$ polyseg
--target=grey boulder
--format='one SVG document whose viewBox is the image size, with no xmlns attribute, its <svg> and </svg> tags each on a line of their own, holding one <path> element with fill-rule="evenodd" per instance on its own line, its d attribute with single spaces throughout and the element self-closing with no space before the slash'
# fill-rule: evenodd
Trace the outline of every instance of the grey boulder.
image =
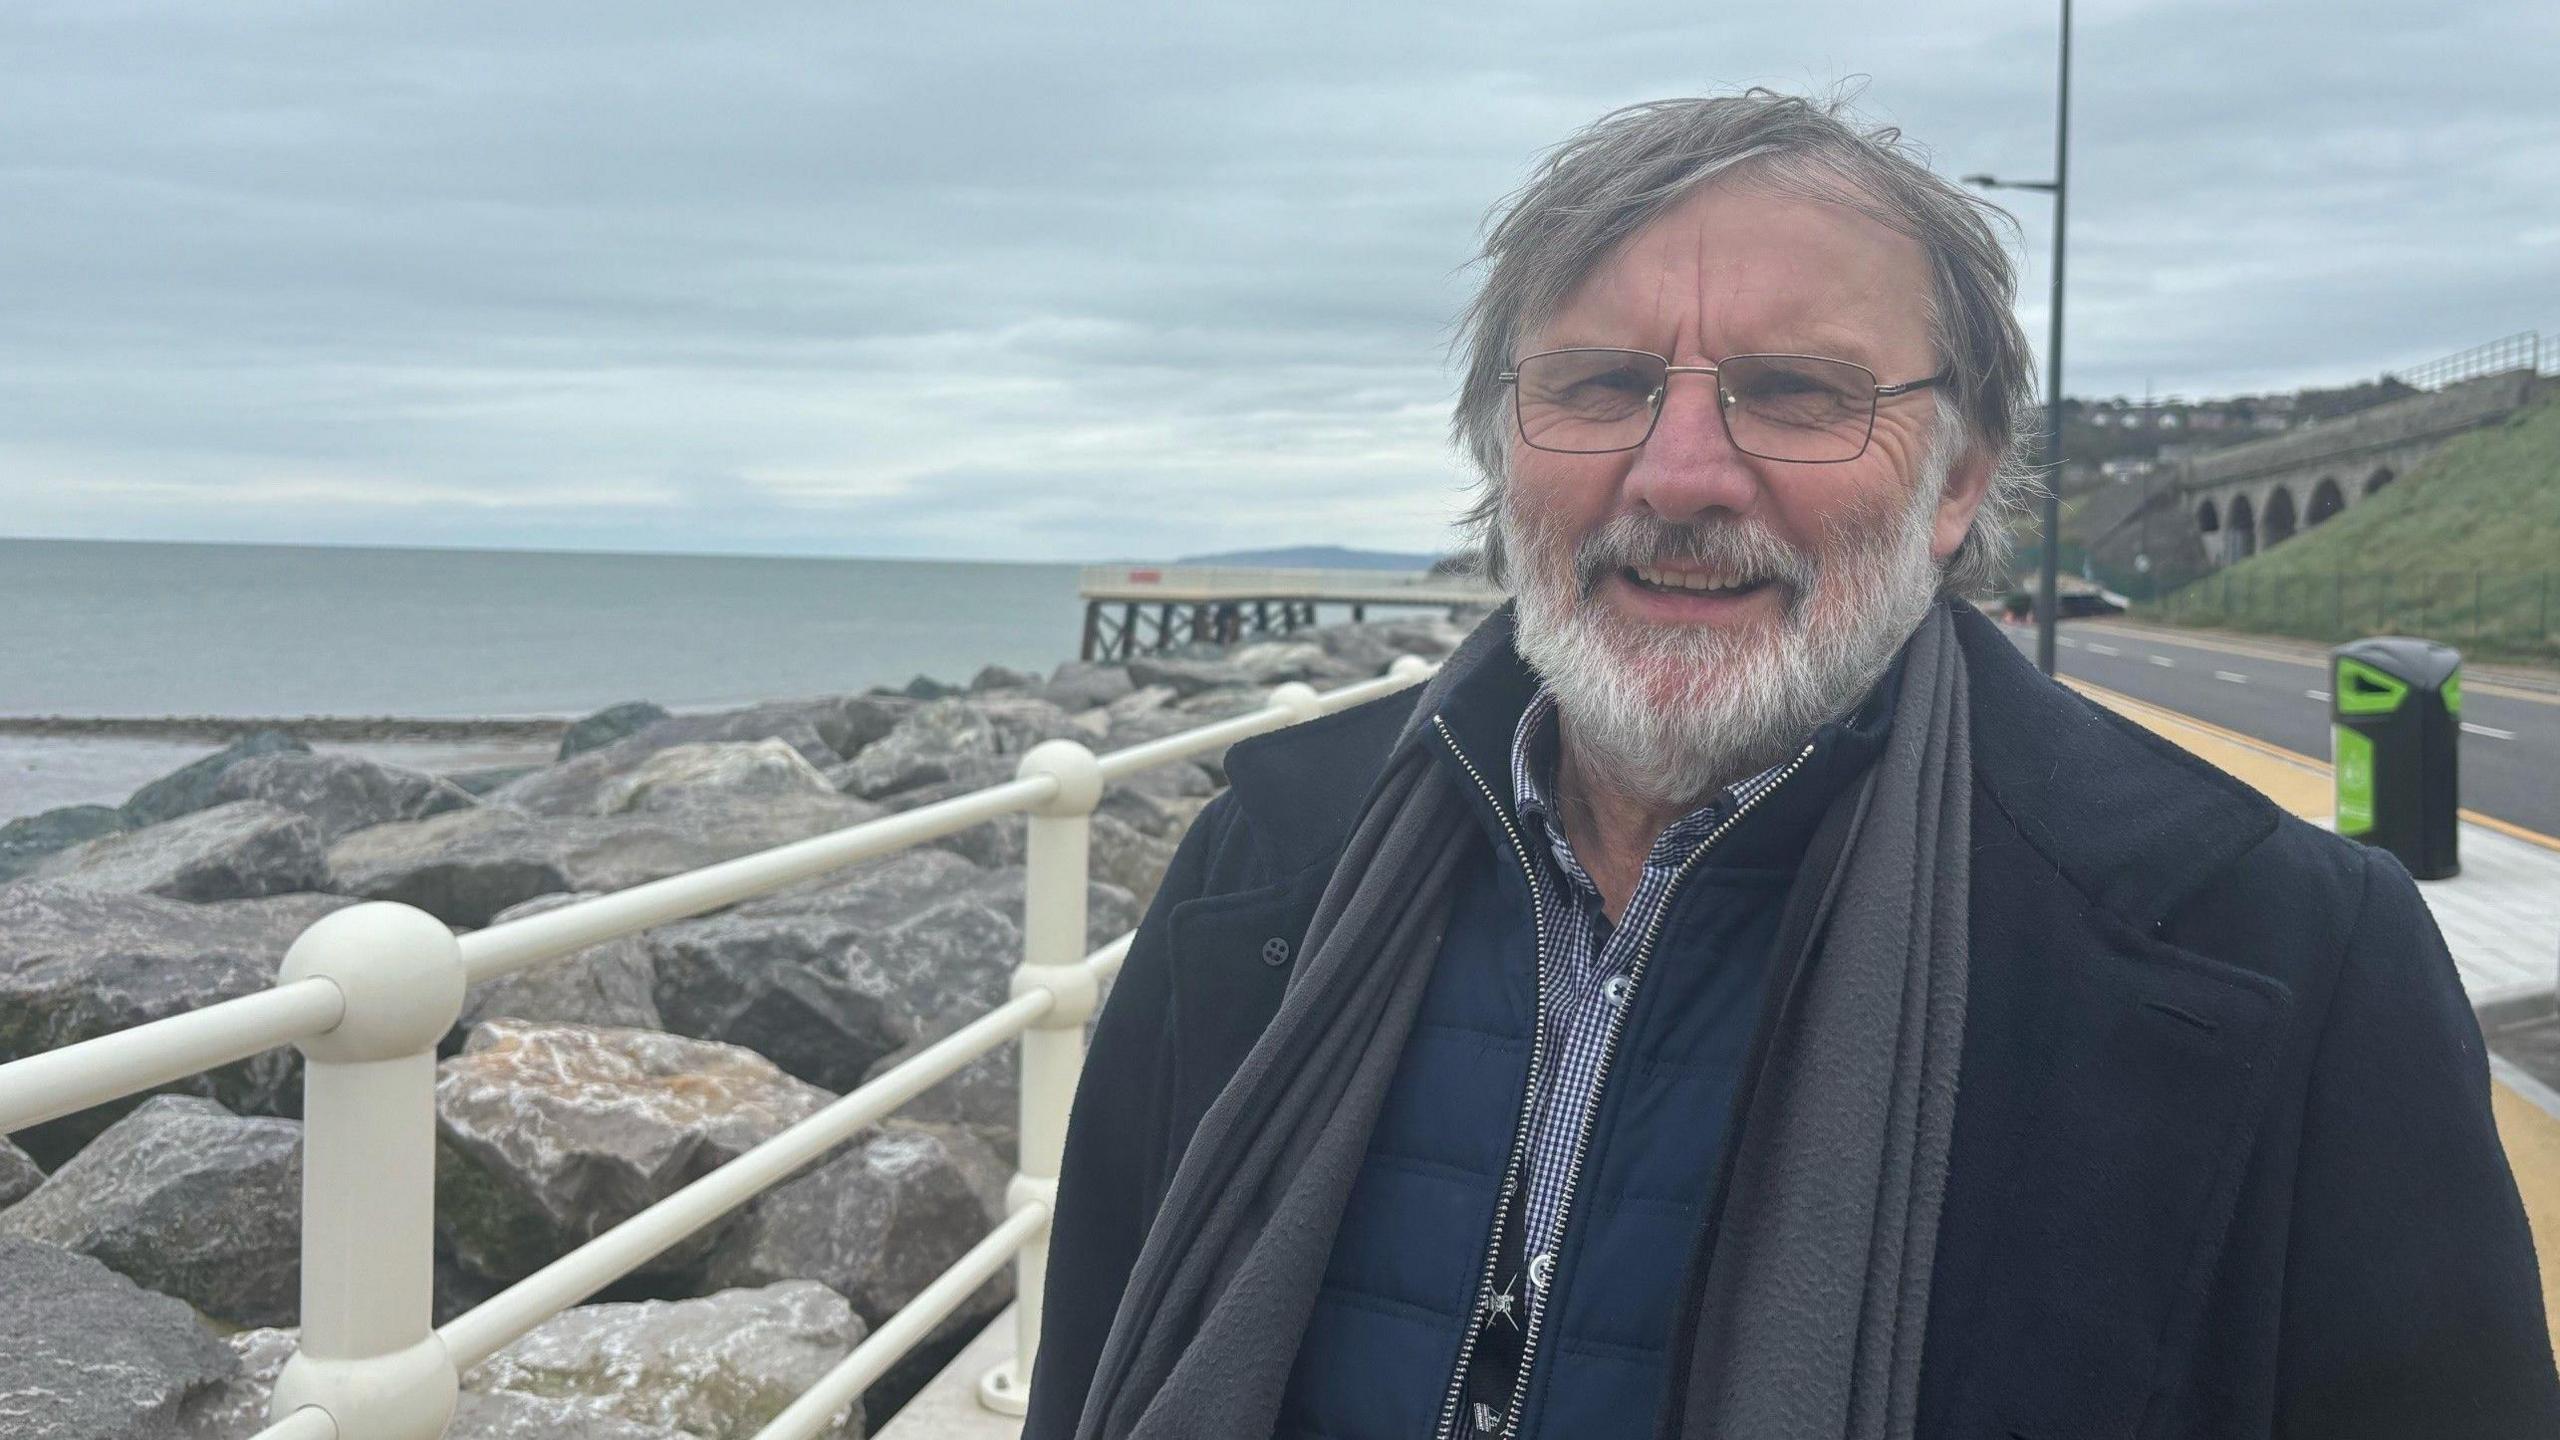
<svg viewBox="0 0 2560 1440">
<path fill-rule="evenodd" d="M 196 905 L 140 895 L 104 894 L 31 881 L 0 887 L 0 1061 L 16 1059 L 269 988 L 292 941 L 319 918 L 355 902 L 340 896 L 297 895 Z M 208 1097 L 241 1114 L 299 1114 L 300 1052 L 284 1046 L 159 1088 Z M 141 1101 L 137 1096 L 39 1124 L 13 1137 L 41 1163 L 53 1167 Z"/>
<path fill-rule="evenodd" d="M 835 1098 L 742 1049 L 639 1030 L 493 1020 L 473 1029 L 462 1053 L 442 1063 L 436 1085 L 438 1132 L 437 1221 L 451 1252 L 463 1268 L 492 1279 L 517 1280 L 813 1113 Z M 642 1274 L 678 1273 L 699 1262 L 718 1226 L 651 1260 Z"/>
<path fill-rule="evenodd" d="M 660 1030 L 665 1027 L 653 997 L 655 981 L 654 959 L 645 935 L 633 935 L 592 945 L 569 956 L 486 981 L 469 988 L 456 1027 L 462 1031 L 492 1018 Z M 512 905 L 492 918 L 492 924 L 502 924 L 596 897 L 573 893 L 555 893 Z"/>
<path fill-rule="evenodd" d="M 486 1393 L 465 1390 L 457 1396 L 456 1409 L 442 1440 L 700 1440 L 685 1431 L 623 1419 L 597 1405 L 574 1399 L 505 1391 Z M 294 1352 L 298 1333 L 292 1329 L 264 1328 L 237 1332 L 224 1338 L 242 1368 L 229 1382 L 193 1397 L 180 1412 L 179 1440 L 250 1440 L 268 1425 L 268 1407 L 277 1376 Z"/>
<path fill-rule="evenodd" d="M 1124 665 L 1071 660 L 1057 665 L 1048 680 L 1036 693 L 1071 713 L 1109 704 L 1131 693 L 1136 687 Z"/>
<path fill-rule="evenodd" d="M 1141 912 L 1153 900 L 1176 849 L 1176 841 L 1143 831 L 1112 814 L 1098 812 L 1090 819 L 1089 876 L 1128 891 Z"/>
<path fill-rule="evenodd" d="M 462 1376 L 465 1394 L 491 1398 L 513 1395 L 565 1403 L 579 1412 L 712 1440 L 748 1440 L 859 1345 L 869 1332 L 846 1298 L 813 1281 L 795 1280 L 753 1289 L 731 1289 L 703 1298 L 598 1304 L 575 1308 L 547 1321 Z M 833 1440 L 860 1440 L 864 1432 L 860 1403 L 854 1402 L 821 1434 Z"/>
<path fill-rule="evenodd" d="M 757 1198 L 715 1248 L 703 1274 L 708 1287 L 757 1286 L 798 1278 L 819 1281 L 846 1298 L 870 1327 L 883 1324 L 968 1251 L 1002 1218 L 1010 1167 L 982 1140 L 960 1127 L 892 1122 L 863 1136 L 835 1157 Z M 938 1337 L 973 1330 L 1009 1302 L 1012 1292 L 1008 1270 L 985 1284 L 933 1333 Z"/>
<path fill-rule="evenodd" d="M 43 1170 L 32 1157 L 5 1138 L 0 1138 L 0 1210 L 4 1210 L 40 1186 L 46 1177 Z"/>
<path fill-rule="evenodd" d="M 830 774 L 843 791 L 876 800 L 918 787 L 967 778 L 987 784 L 1010 778 L 1020 755 L 1049 739 L 1089 740 L 1092 734 L 1061 707 L 1029 694 L 1002 691 L 970 697 L 937 700 L 917 708 L 888 733 Z"/>
<path fill-rule="evenodd" d="M 1188 660 L 1157 656 L 1145 656 L 1130 660 L 1128 670 L 1131 680 L 1138 687 L 1161 685 L 1172 689 L 1178 698 L 1187 698 L 1208 690 L 1252 684 L 1252 677 L 1239 667 L 1222 660 Z"/>
<path fill-rule="evenodd" d="M 590 714 L 571 724 L 564 732 L 556 759 L 564 760 L 624 738 L 670 716 L 670 712 L 653 702 L 638 700 L 616 704 Z"/>
<path fill-rule="evenodd" d="M 215 1391 L 238 1372 L 238 1362 L 180 1300 L 148 1292 L 94 1260 L 46 1242 L 0 1235 L 0 1435 L 47 1440 L 158 1440 L 179 1435 L 182 1411 L 192 1398 Z"/>
<path fill-rule="evenodd" d="M 220 750 L 139 788 L 123 804 L 121 810 L 128 828 L 153 825 L 215 804 L 214 789 L 228 768 L 256 756 L 279 753 L 310 753 L 309 744 L 276 730 L 260 730 L 241 737 Z"/>
<path fill-rule="evenodd" d="M 706 797 L 813 795 L 832 798 L 838 792 L 823 772 L 785 742 L 776 739 L 742 742 L 704 742 L 670 747 L 653 754 L 631 770 L 607 783 L 598 794 L 598 814 L 676 812 Z"/>
<path fill-rule="evenodd" d="M 26 879 L 55 881 L 70 887 L 202 902 L 329 889 L 325 842 L 320 829 L 311 819 L 260 800 L 237 800 L 197 810 L 168 821 L 96 839 L 49 856 L 37 864 Z"/>
<path fill-rule="evenodd" d="M 100 805 L 74 805 L 20 817 L 0 825 L 0 883 L 21 876 L 46 857 L 81 843 L 120 832 L 128 826 L 122 811 L 116 807 Z"/>
<path fill-rule="evenodd" d="M 967 689 L 972 693 L 996 690 L 1019 689 L 1040 684 L 1038 675 L 998 664 L 991 663 L 982 667 L 969 683 Z"/>
<path fill-rule="evenodd" d="M 0 1215 L 0 1232 L 50 1242 L 92 1257 L 150 1289 L 180 1298 L 215 1319 L 239 1325 L 274 1325 L 293 1319 L 299 1301 L 301 1126 L 292 1120 L 237 1116 L 210 1100 L 164 1094 L 146 1102 L 65 1163 L 32 1194 Z"/>
<path fill-rule="evenodd" d="M 997 725 L 984 709 L 959 698 L 931 701 L 900 722 L 897 727 L 832 772 L 836 783 L 845 793 L 876 799 L 924 785 L 952 780 L 963 765 L 994 760 L 1004 752 Z"/>
<path fill-rule="evenodd" d="M 481 926 L 510 905 L 556 891 L 610 892 L 877 818 L 880 809 L 836 795 L 716 796 L 696 792 L 664 812 L 617 816 L 530 816 L 495 805 L 362 830 L 339 841 L 328 854 L 334 887 L 348 894 L 410 903 L 453 925 Z"/>
<path fill-rule="evenodd" d="M 531 815 L 564 816 L 602 814 L 601 797 L 608 786 L 660 751 L 688 744 L 780 740 L 822 770 L 852 755 L 882 736 L 912 707 L 912 702 L 875 696 L 842 696 L 778 702 L 727 711 L 669 717 L 623 738 L 540 769 L 489 792 L 488 802 Z"/>
<path fill-rule="evenodd" d="M 940 964 L 965 974 L 982 988 L 990 975 L 1013 961 L 995 951 L 1005 936 L 983 942 L 988 953 L 955 954 L 958 946 L 932 943 L 970 925 L 960 912 L 989 879 L 979 868 L 945 850 L 911 850 L 847 873 L 822 888 L 802 889 L 747 902 L 719 914 L 663 926 L 652 933 L 659 1011 L 675 1033 L 748 1047 L 797 1077 L 836 1092 L 850 1087 L 878 1057 L 909 1042 L 935 1014 L 926 1007 L 944 1002 L 917 964 Z"/>
<path fill-rule="evenodd" d="M 1356 668 L 1331 656 L 1319 643 L 1292 640 L 1262 642 L 1237 648 L 1227 660 L 1254 684 L 1268 686 L 1288 682 L 1321 683 L 1362 677 Z"/>
<path fill-rule="evenodd" d="M 216 802 L 257 800 L 309 817 L 318 828 L 324 843 L 372 825 L 422 818 L 479 804 L 475 797 L 459 786 L 428 773 L 348 755 L 285 752 L 249 758 L 227 769 L 211 790 Z"/>
<path fill-rule="evenodd" d="M 1008 1167 L 1018 1158 L 1019 1110 L 1019 1044 L 1010 1042 L 976 1058 L 905 1104 L 896 1112 L 899 1121 L 961 1126 L 986 1144 Z M 907 1045 L 877 1061 L 863 1079 L 867 1084 L 959 1028 L 965 1017 L 949 1017 Z"/>
<path fill-rule="evenodd" d="M 668 1028 L 676 1033 L 748 1047 L 804 1080 L 839 1093 L 858 1083 L 880 1057 L 908 1045 L 950 1015 L 974 1015 L 1003 1001 L 1022 953 L 1022 878 L 1018 872 L 987 872 L 946 851 L 928 848 L 902 854 L 710 916 L 660 927 L 651 933 L 657 976 L 656 1002 Z M 1099 945 L 1135 924 L 1137 905 L 1126 889 L 1099 883 L 1088 886 L 1088 945 Z"/>
</svg>

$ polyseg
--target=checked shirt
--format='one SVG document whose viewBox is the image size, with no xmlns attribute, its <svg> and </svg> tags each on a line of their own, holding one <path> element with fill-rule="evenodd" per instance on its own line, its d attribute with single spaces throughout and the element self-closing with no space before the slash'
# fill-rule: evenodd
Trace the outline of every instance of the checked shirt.
<svg viewBox="0 0 2560 1440">
<path fill-rule="evenodd" d="M 1547 782 L 1554 768 L 1556 697 L 1543 683 L 1522 713 L 1513 745 L 1514 803 L 1533 853 L 1542 835 L 1545 863 L 1531 865 L 1552 923 L 1543 948 L 1545 1013 L 1551 1055 L 1532 1112 L 1526 1167 L 1527 1308 L 1542 1309 L 1559 1216 L 1568 1187 L 1582 1115 L 1603 1078 L 1610 1021 L 1632 994 L 1631 973 L 1642 938 L 1670 897 L 1677 870 L 1720 821 L 1776 783 L 1785 767 L 1777 766 L 1736 784 L 1667 827 L 1653 845 L 1619 924 L 1611 926 L 1602 896 L 1571 849 Z M 1496 1308 L 1520 1304 L 1520 1287 L 1513 1281 L 1493 1300 Z"/>
</svg>

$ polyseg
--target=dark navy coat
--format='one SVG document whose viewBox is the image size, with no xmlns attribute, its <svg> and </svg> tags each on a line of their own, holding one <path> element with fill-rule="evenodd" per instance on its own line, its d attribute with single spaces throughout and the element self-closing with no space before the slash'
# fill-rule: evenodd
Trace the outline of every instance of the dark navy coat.
<svg viewBox="0 0 2560 1440">
<path fill-rule="evenodd" d="M 1923 1440 L 2083 1440 L 2087 1437 L 2560 1437 L 2560 1404 L 2531 1238 L 2490 1114 L 2485 1049 L 2451 961 L 2414 885 L 2394 859 L 2286 816 L 2247 786 L 2042 677 L 1987 619 L 1955 608 L 1970 687 L 1974 771 L 1970 989 L 1950 1170 L 1933 1273 L 1918 1430 Z M 1410 691 L 1234 746 L 1230 782 L 1186 835 L 1100 1019 L 1069 1129 L 1026 1440 L 1069 1437 L 1128 1272 L 1188 1136 L 1280 1000 L 1293 947 L 1417 693 Z M 1671 1355 L 1687 1353 L 1697 1297 L 1691 1287 L 1672 1315 Z M 1656 1426 L 1673 1435 L 1683 1396 L 1675 1363 Z"/>
</svg>

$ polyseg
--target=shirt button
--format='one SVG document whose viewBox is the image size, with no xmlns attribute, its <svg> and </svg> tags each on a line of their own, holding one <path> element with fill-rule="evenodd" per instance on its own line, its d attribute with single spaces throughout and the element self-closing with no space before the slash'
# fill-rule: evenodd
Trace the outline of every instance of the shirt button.
<svg viewBox="0 0 2560 1440">
<path fill-rule="evenodd" d="M 1275 936 L 1266 939 L 1261 948 L 1261 958 L 1266 965 L 1277 967 L 1288 962 L 1291 948 L 1288 941 L 1283 937 Z"/>
<path fill-rule="evenodd" d="M 1601 992 L 1605 1001 L 1612 1006 L 1624 1005 L 1633 984 L 1628 977 L 1620 975 L 1611 977 L 1602 984 Z"/>
<path fill-rule="evenodd" d="M 1533 1289 L 1542 1293 L 1548 1288 L 1555 1260 L 1554 1252 L 1546 1251 L 1532 1257 L 1527 1266 L 1527 1279 Z"/>
</svg>

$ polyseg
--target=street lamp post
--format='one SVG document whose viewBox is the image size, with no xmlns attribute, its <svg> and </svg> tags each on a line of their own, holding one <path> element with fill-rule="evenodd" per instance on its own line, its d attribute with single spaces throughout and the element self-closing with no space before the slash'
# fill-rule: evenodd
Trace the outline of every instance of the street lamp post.
<svg viewBox="0 0 2560 1440">
<path fill-rule="evenodd" d="M 2055 177 L 2052 181 L 2003 181 L 1989 175 L 1968 175 L 1965 182 L 1984 187 L 2043 191 L 2053 195 L 2053 244 L 2044 458 L 2048 482 L 2041 506 L 2042 542 L 2038 593 L 2035 608 L 2038 623 L 2037 658 L 2039 667 L 2050 676 L 2057 667 L 2059 492 L 2062 462 L 2062 361 L 2070 68 L 2071 0 L 2061 0 L 2060 48 L 2056 140 Z"/>
</svg>

